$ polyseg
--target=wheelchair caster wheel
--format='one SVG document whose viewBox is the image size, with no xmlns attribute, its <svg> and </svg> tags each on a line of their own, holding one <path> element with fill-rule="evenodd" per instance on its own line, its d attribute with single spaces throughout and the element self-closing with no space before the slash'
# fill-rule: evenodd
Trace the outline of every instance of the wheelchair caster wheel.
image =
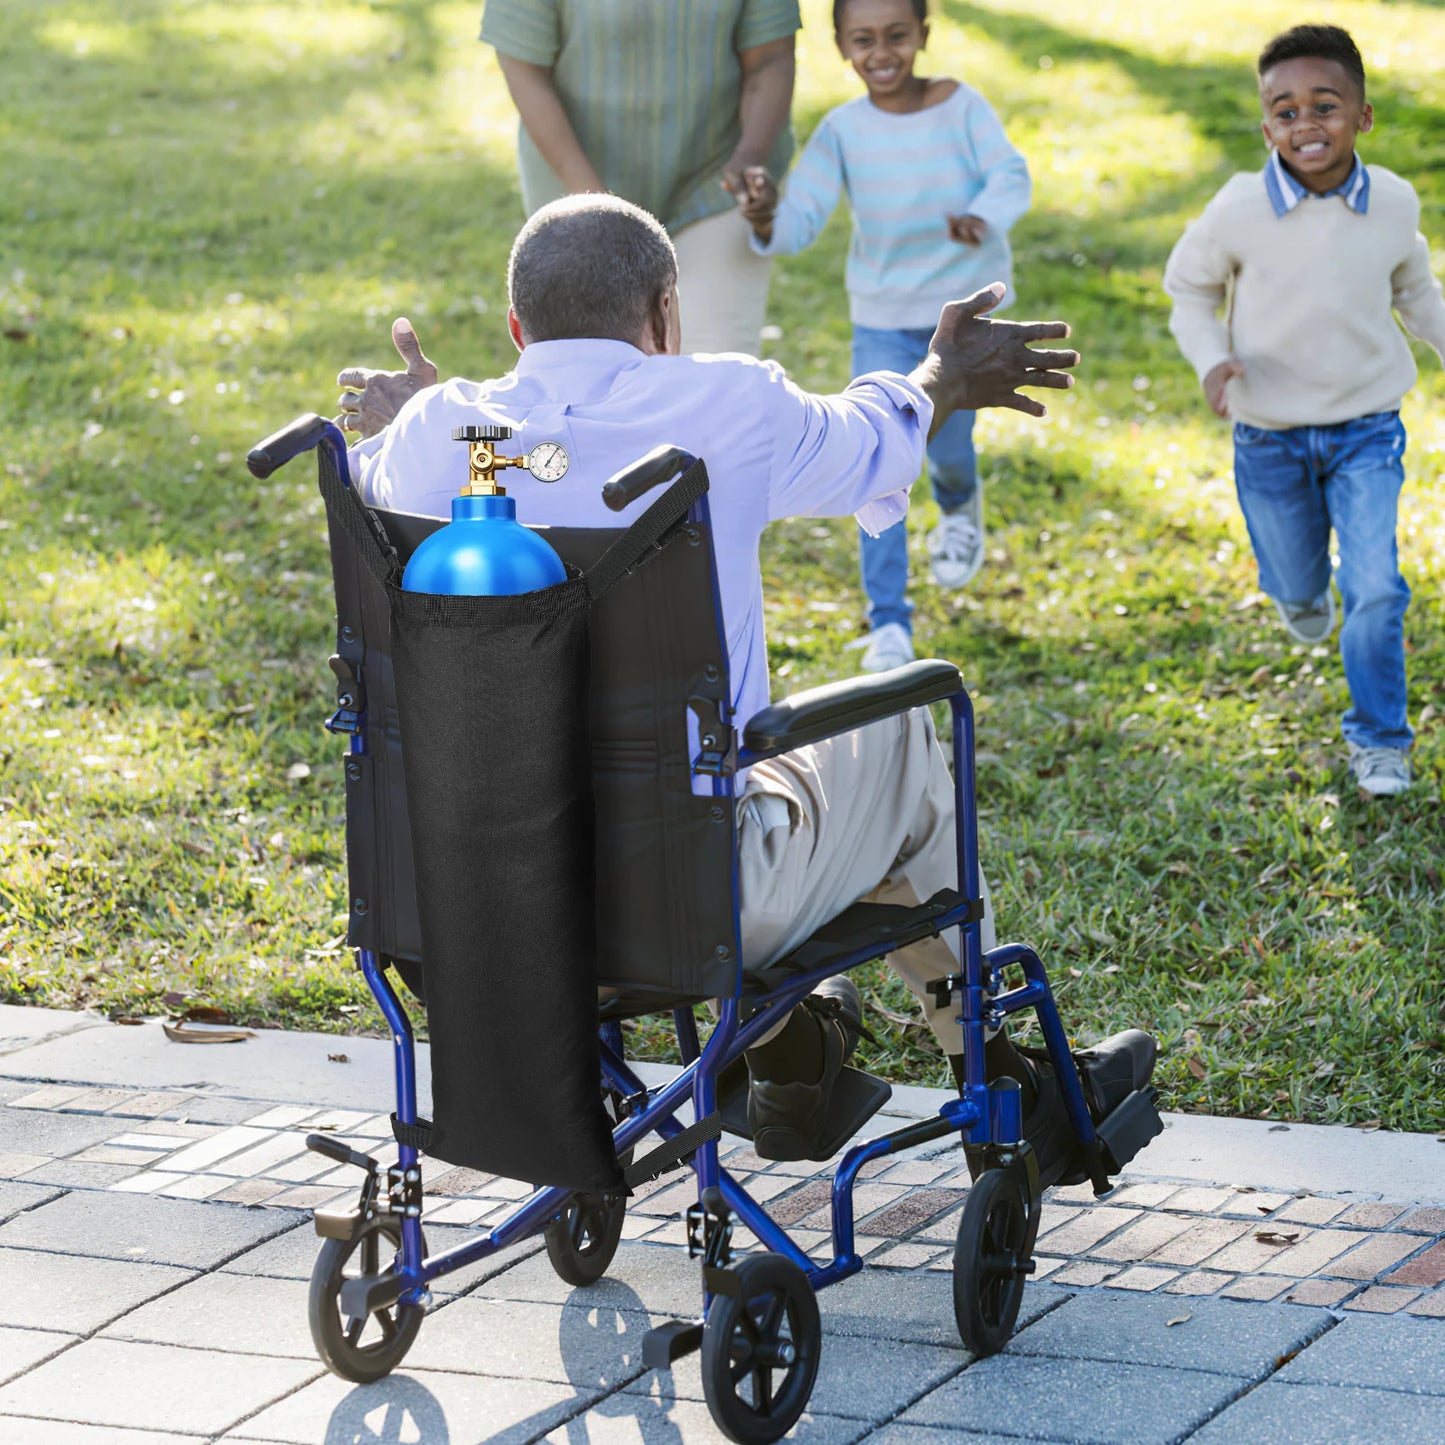
<svg viewBox="0 0 1445 1445">
<path fill-rule="evenodd" d="M 545 1229 L 544 1238 L 549 1259 L 556 1274 L 567 1283 L 576 1286 L 588 1286 L 603 1278 L 621 1239 L 626 1207 L 625 1195 L 576 1194 L 572 1196 L 562 1214 Z"/>
<path fill-rule="evenodd" d="M 308 1309 L 310 1329 L 320 1359 L 335 1375 L 355 1383 L 369 1383 L 383 1378 L 399 1364 L 413 1343 L 425 1315 L 420 1305 L 397 1303 L 358 1320 L 342 1314 L 339 1295 L 346 1281 L 357 1276 L 380 1274 L 381 1244 L 383 1235 L 393 1249 L 400 1247 L 400 1224 L 392 1219 L 382 1219 L 356 1240 L 325 1239 L 312 1272 Z"/>
<path fill-rule="evenodd" d="M 701 1355 L 704 1394 L 715 1423 L 729 1439 L 740 1443 L 776 1441 L 788 1432 L 806 1408 L 817 1374 L 821 1343 L 821 1327 L 815 1294 L 804 1272 L 782 1255 L 763 1254 L 743 1258 L 735 1267 L 738 1295 L 715 1294 L 706 1315 Z"/>
<path fill-rule="evenodd" d="M 1021 1305 L 1025 1278 L 1034 1270 L 1030 1257 L 1036 1226 L 1031 1229 L 1030 1209 L 1017 1180 L 1002 1168 L 986 1170 L 969 1191 L 958 1229 L 953 1268 L 953 1292 L 956 1321 L 963 1343 L 975 1356 L 984 1357 L 998 1352 L 1011 1337 Z"/>
</svg>

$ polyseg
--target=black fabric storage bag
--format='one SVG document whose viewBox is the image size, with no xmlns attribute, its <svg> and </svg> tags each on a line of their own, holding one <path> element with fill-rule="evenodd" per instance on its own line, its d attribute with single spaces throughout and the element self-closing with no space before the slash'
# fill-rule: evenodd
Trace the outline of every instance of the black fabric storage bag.
<svg viewBox="0 0 1445 1445">
<path fill-rule="evenodd" d="M 322 484 L 327 504 L 387 593 L 416 882 L 432 1065 L 433 1120 L 425 1151 L 444 1160 L 527 1182 L 600 1192 L 624 1187 L 603 1102 L 597 1028 L 594 826 L 589 715 L 589 611 L 593 602 L 680 522 L 707 485 L 705 469 L 696 462 L 587 573 L 541 591 L 508 597 L 450 597 L 402 591 L 395 557 L 371 514 L 348 487 Z"/>
</svg>

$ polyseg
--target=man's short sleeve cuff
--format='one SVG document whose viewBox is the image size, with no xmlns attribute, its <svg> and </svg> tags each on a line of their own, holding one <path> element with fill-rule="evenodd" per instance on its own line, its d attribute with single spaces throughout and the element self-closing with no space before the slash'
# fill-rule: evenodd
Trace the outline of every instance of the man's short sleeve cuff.
<svg viewBox="0 0 1445 1445">
<path fill-rule="evenodd" d="M 735 36 L 735 49 L 740 52 L 791 36 L 801 28 L 802 22 L 797 0 L 747 0 L 737 25 Z"/>
<path fill-rule="evenodd" d="M 551 0 L 488 0 L 483 13 L 479 39 L 504 55 L 536 66 L 551 67 L 556 61 L 560 46 L 556 10 Z"/>
</svg>

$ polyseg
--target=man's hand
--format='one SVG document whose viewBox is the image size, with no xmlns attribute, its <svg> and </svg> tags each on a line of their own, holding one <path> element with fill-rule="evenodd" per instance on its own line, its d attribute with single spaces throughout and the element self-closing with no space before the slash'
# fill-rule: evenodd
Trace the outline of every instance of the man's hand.
<svg viewBox="0 0 1445 1445">
<path fill-rule="evenodd" d="M 1226 391 L 1227 384 L 1232 378 L 1244 376 L 1245 370 L 1243 364 L 1235 358 L 1231 357 L 1213 367 L 1206 375 L 1203 381 L 1203 388 L 1207 399 L 1214 412 L 1222 418 L 1229 418 L 1230 412 Z"/>
<path fill-rule="evenodd" d="M 345 368 L 338 375 L 336 384 L 344 389 L 338 400 L 340 414 L 336 420 L 343 429 L 365 438 L 374 436 L 388 425 L 410 397 L 438 381 L 436 366 L 425 356 L 410 321 L 401 316 L 392 325 L 392 340 L 407 368 L 403 371 L 388 372 L 360 367 Z"/>
<path fill-rule="evenodd" d="M 911 377 L 934 403 L 935 411 L 930 437 L 954 411 L 997 407 L 1013 409 L 1035 416 L 1046 415 L 1046 408 L 1036 400 L 1019 394 L 1020 386 L 1067 389 L 1074 379 L 1061 369 L 1076 366 L 1081 358 L 1076 351 L 1034 351 L 1026 343 L 1067 337 L 1071 330 L 1064 322 L 1020 323 L 987 320 L 986 313 L 1000 303 L 1007 288 L 997 281 L 967 299 L 945 305 L 930 345 L 929 354 Z"/>
<path fill-rule="evenodd" d="M 723 165 L 721 184 L 741 206 L 746 200 L 749 192 L 748 176 L 749 172 L 765 171 L 766 156 L 756 154 L 739 147 Z"/>
<path fill-rule="evenodd" d="M 973 246 L 979 246 L 984 239 L 987 231 L 987 223 L 977 216 L 969 215 L 947 217 L 949 234 L 951 239 L 962 244 Z"/>
<path fill-rule="evenodd" d="M 764 244 L 771 240 L 773 219 L 778 205 L 779 195 L 776 184 L 764 166 L 749 166 L 742 175 L 743 191 L 736 196 L 739 212 Z"/>
</svg>

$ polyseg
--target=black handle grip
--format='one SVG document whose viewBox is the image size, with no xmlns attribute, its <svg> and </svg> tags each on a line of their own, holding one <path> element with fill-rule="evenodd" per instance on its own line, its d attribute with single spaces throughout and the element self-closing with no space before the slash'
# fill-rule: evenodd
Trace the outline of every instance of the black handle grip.
<svg viewBox="0 0 1445 1445">
<path fill-rule="evenodd" d="M 611 510 L 620 511 L 657 485 L 668 481 L 694 463 L 695 457 L 675 446 L 664 445 L 656 448 L 637 461 L 615 474 L 602 488 L 602 499 Z"/>
<path fill-rule="evenodd" d="M 318 1133 L 309 1133 L 306 1138 L 306 1148 L 342 1164 L 350 1164 L 366 1169 L 372 1169 L 377 1167 L 376 1161 L 339 1141 Z"/>
<path fill-rule="evenodd" d="M 300 453 L 316 447 L 323 438 L 328 423 L 316 413 L 310 413 L 299 417 L 259 443 L 248 453 L 247 466 L 253 476 L 263 480 Z"/>
</svg>

